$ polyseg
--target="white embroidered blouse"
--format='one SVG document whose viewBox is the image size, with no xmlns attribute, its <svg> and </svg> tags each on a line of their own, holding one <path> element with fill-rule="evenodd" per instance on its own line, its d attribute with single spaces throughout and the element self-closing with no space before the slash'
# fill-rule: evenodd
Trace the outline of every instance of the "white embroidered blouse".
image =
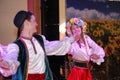
<svg viewBox="0 0 120 80">
<path fill-rule="evenodd" d="M 85 43 L 86 44 L 81 44 L 81 47 L 79 47 L 79 45 L 76 41 L 72 43 L 72 45 L 70 50 L 68 54 L 71 54 L 73 58 L 73 60 L 87 61 L 91 61 L 90 60 L 98 64 L 99 66 L 103 61 L 104 63 L 104 59 L 105 53 L 102 47 L 101 47 L 94 42 L 88 35 L 84 35 Z M 93 53 L 99 55 L 100 58 L 96 60 L 91 58 L 90 55 L 93 54 Z"/>
</svg>

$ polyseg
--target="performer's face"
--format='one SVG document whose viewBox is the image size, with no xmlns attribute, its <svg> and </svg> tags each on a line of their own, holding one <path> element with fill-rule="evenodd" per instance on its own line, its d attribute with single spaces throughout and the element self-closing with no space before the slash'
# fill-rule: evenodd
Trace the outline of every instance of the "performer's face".
<svg viewBox="0 0 120 80">
<path fill-rule="evenodd" d="M 78 25 L 73 25 L 72 28 L 72 34 L 78 36 L 80 36 L 82 32 L 82 31 L 81 27 L 77 26 Z"/>
<path fill-rule="evenodd" d="M 34 15 L 32 15 L 28 25 L 32 33 L 33 31 L 33 33 L 37 32 L 37 25 L 38 25 L 36 21 L 36 19 Z"/>
</svg>

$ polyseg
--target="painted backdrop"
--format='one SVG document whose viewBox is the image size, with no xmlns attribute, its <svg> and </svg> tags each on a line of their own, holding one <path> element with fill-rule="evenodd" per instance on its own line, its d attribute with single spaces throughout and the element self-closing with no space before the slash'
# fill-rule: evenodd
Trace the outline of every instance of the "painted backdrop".
<svg viewBox="0 0 120 80">
<path fill-rule="evenodd" d="M 99 66 L 91 62 L 91 71 L 93 75 L 93 80 L 120 80 L 120 1 L 108 0 L 66 0 L 66 18 L 68 19 L 74 17 L 78 17 L 86 21 L 88 29 L 87 30 L 87 34 L 90 35 L 92 39 L 96 41 L 98 44 L 104 48 L 106 54 L 105 58 L 105 62 L 101 65 Z"/>
</svg>

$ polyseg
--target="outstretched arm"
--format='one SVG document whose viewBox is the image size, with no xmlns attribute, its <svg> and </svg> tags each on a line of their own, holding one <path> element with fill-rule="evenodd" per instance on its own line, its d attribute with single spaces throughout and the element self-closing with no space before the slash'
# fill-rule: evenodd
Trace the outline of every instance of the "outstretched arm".
<svg viewBox="0 0 120 80">
<path fill-rule="evenodd" d="M 3 52 L 7 54 L 5 55 L 0 57 L 0 74 L 1 74 L 6 77 L 11 75 L 15 74 L 16 71 L 20 63 L 17 61 L 17 57 L 18 53 L 17 53 L 19 49 L 14 47 L 17 45 L 13 44 L 10 44 L 10 46 L 9 44 L 5 52 L 4 50 L 2 51 L 3 50 L 0 51 L 2 55 Z M 15 59 L 15 57 L 16 57 L 16 58 Z"/>
<path fill-rule="evenodd" d="M 74 38 L 72 37 L 66 37 L 64 40 L 60 41 L 59 40 L 53 41 L 49 41 L 44 38 L 46 37 L 43 37 L 43 38 L 45 45 L 46 54 L 49 55 L 65 55 L 69 50 L 71 46 L 71 44 L 74 40 Z"/>
<path fill-rule="evenodd" d="M 0 72 L 2 75 L 4 69 L 6 72 L 6 70 L 10 70 L 10 67 L 8 63 L 4 60 L 1 58 L 4 57 L 7 53 L 7 46 L 2 46 L 4 45 L 0 44 Z"/>
</svg>

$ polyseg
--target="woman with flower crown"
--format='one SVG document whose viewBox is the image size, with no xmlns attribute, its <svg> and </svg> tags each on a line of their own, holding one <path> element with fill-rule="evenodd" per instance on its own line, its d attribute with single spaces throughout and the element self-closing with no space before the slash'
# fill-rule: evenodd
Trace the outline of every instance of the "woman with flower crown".
<svg viewBox="0 0 120 80">
<path fill-rule="evenodd" d="M 90 60 L 99 65 L 103 62 L 104 62 L 104 58 L 105 54 L 103 48 L 96 44 L 89 36 L 85 34 L 87 23 L 86 24 L 83 20 L 76 18 L 71 18 L 67 23 L 67 34 L 70 36 L 77 36 L 77 40 L 71 44 L 71 47 L 69 52 L 67 53 L 71 55 L 72 55 L 73 61 L 73 68 L 71 70 L 67 80 L 92 80 L 92 78 L 89 67 L 90 67 L 89 64 Z"/>
</svg>

